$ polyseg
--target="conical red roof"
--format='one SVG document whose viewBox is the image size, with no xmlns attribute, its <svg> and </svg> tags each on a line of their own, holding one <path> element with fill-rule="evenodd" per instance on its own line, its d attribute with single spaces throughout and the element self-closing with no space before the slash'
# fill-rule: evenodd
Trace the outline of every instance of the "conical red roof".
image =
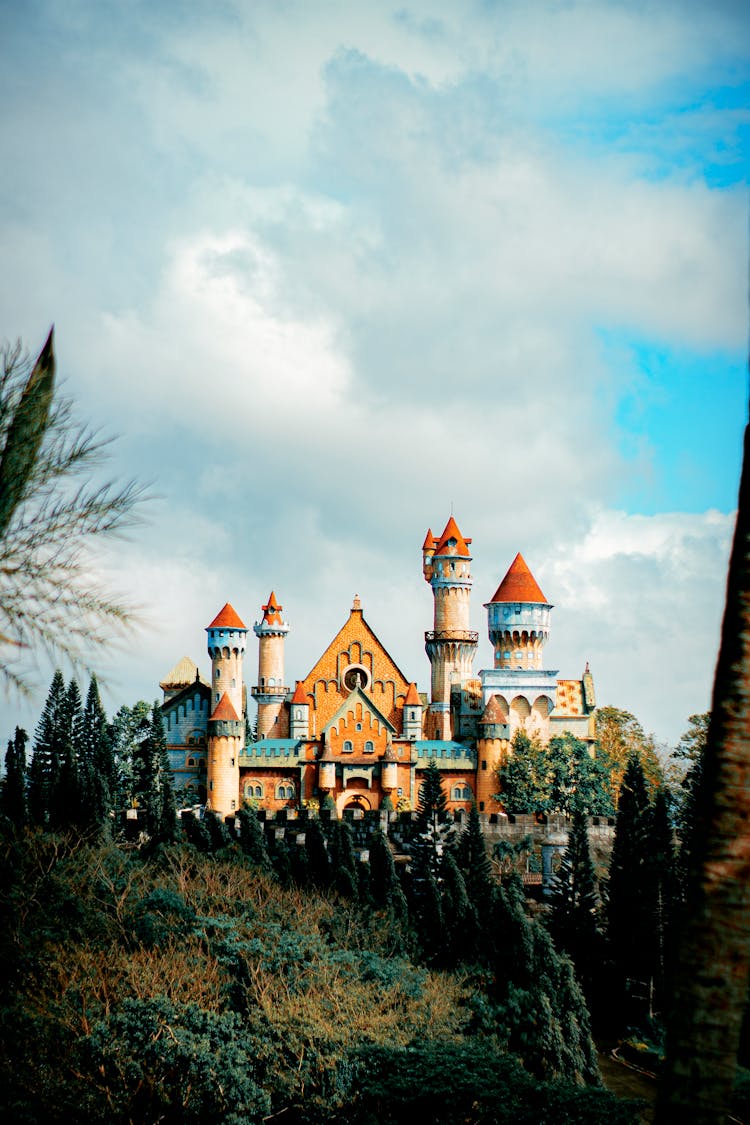
<svg viewBox="0 0 750 1125">
<path fill-rule="evenodd" d="M 225 692 L 210 717 L 211 720 L 221 720 L 238 721 L 238 716 L 232 703 Z"/>
<path fill-rule="evenodd" d="M 514 602 L 521 603 L 539 603 L 548 604 L 544 595 L 532 574 L 522 555 L 518 553 L 490 602 L 507 603 Z"/>
<path fill-rule="evenodd" d="M 421 706 L 421 700 L 416 688 L 416 683 L 410 683 L 404 703 L 405 706 Z"/>
<path fill-rule="evenodd" d="M 434 550 L 435 544 L 435 539 L 432 533 L 431 528 L 428 528 L 422 549 L 423 551 L 428 550 Z"/>
<path fill-rule="evenodd" d="M 219 613 L 207 628 L 220 628 L 239 629 L 246 630 L 246 627 L 230 603 L 226 603 Z"/>
<path fill-rule="evenodd" d="M 439 555 L 453 553 L 460 556 L 469 556 L 468 544 L 471 543 L 471 539 L 464 539 L 453 516 L 451 515 L 436 547 L 435 553 Z M 455 547 L 449 547 L 448 544 L 451 539 L 455 540 Z"/>
<path fill-rule="evenodd" d="M 297 681 L 294 693 L 292 699 L 292 704 L 308 704 L 308 700 L 302 685 L 302 681 Z"/>
<path fill-rule="evenodd" d="M 498 696 L 493 694 L 488 701 L 480 720 L 480 723 L 495 724 L 503 724 L 507 723 L 507 717 L 503 709 Z"/>
<path fill-rule="evenodd" d="M 264 620 L 268 623 L 282 623 L 281 612 L 283 607 L 277 603 L 274 591 L 272 591 L 269 597 L 267 604 L 262 606 L 264 613 Z"/>
</svg>

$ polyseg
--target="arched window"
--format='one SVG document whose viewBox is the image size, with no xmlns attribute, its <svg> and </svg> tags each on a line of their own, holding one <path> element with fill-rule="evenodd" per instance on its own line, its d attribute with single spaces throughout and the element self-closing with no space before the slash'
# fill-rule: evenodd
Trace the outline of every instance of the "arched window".
<svg viewBox="0 0 750 1125">
<path fill-rule="evenodd" d="M 262 784 L 254 781 L 248 781 L 245 785 L 244 790 L 246 799 L 262 799 L 264 794 L 263 788 Z"/>
<path fill-rule="evenodd" d="M 294 798 L 294 786 L 291 784 L 286 784 L 282 783 L 277 786 L 276 793 L 276 798 L 280 800 L 289 800 Z"/>
<path fill-rule="evenodd" d="M 193 757 L 189 757 L 187 760 L 187 765 L 188 767 L 192 767 L 195 765 L 195 761 Z"/>
<path fill-rule="evenodd" d="M 367 740 L 364 745 L 364 753 L 374 753 L 374 744 L 372 740 Z"/>
<path fill-rule="evenodd" d="M 451 800 L 464 801 L 471 800 L 472 796 L 472 791 L 466 784 L 456 784 L 451 791 Z"/>
<path fill-rule="evenodd" d="M 345 740 L 343 744 L 342 751 L 344 753 L 353 753 L 353 743 L 349 740 Z"/>
</svg>

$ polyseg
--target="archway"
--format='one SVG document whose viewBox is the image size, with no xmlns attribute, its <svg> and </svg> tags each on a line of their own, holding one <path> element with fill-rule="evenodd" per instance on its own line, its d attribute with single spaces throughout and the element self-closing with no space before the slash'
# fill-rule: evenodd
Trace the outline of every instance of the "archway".
<svg viewBox="0 0 750 1125">
<path fill-rule="evenodd" d="M 358 794 L 347 800 L 344 806 L 344 810 L 357 810 L 365 812 L 370 810 L 371 806 L 368 800 L 360 794 Z"/>
</svg>

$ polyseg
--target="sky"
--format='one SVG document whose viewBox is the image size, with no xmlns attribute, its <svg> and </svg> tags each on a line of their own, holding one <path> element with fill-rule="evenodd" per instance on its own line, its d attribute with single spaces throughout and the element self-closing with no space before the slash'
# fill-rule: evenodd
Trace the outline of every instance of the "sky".
<svg viewBox="0 0 750 1125">
<path fill-rule="evenodd" d="M 184 654 L 208 671 L 204 628 L 228 600 L 251 629 L 272 589 L 285 609 L 287 683 L 303 678 L 361 597 L 365 617 L 410 681 L 430 690 L 423 633 L 432 627 L 432 595 L 421 574 L 421 548 L 428 526 L 439 535 L 452 512 L 473 550 L 472 626 L 481 633 L 475 669 L 492 666 L 484 606 L 519 550 L 554 608 L 545 665 L 576 678 L 589 661 L 599 702 L 630 710 L 659 741 L 675 744 L 693 714 L 710 706 L 747 408 L 750 10 L 745 2 L 449 0 L 238 0 L 6 2 L 0 4 L 0 335 L 37 351 L 54 321 L 59 373 L 81 416 L 114 436 L 109 474 L 150 484 L 141 526 L 91 558 L 91 567 L 139 609 L 139 627 L 91 657 L 108 709 L 159 696 L 158 682 Z M 20 722 L 33 732 L 53 669 L 40 658 L 31 701 L 0 695 L 0 738 Z M 249 686 L 257 676 L 257 641 L 250 631 L 244 673 Z"/>
</svg>

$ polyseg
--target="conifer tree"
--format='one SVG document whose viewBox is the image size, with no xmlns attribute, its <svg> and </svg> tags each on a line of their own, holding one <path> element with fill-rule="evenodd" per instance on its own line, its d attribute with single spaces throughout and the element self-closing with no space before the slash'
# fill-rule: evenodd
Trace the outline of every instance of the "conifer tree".
<svg viewBox="0 0 750 1125">
<path fill-rule="evenodd" d="M 86 799 L 86 811 L 85 822 L 92 832 L 101 832 L 107 824 L 109 815 L 113 807 L 116 785 L 111 733 L 101 701 L 96 677 L 92 674 L 85 702 L 81 732 L 81 761 L 80 765 Z"/>
<path fill-rule="evenodd" d="M 495 883 L 492 872 L 492 867 L 487 851 L 476 802 L 472 802 L 467 827 L 461 837 L 461 851 L 462 865 L 468 896 L 481 922 L 488 919 L 495 890 Z"/>
<path fill-rule="evenodd" d="M 572 822 L 568 845 L 556 877 L 550 901 L 551 908 L 550 929 L 558 949 L 571 957 L 585 993 L 590 1000 L 593 994 L 593 973 L 599 961 L 599 938 L 597 924 L 598 899 L 596 878 L 590 851 L 585 811 L 581 805 L 575 805 L 573 811 Z"/>
<path fill-rule="evenodd" d="M 332 870 L 334 886 L 340 895 L 345 898 L 355 898 L 358 893 L 358 865 L 353 848 L 352 831 L 349 822 L 336 820 L 332 825 L 329 838 L 330 844 L 330 862 Z"/>
<path fill-rule="evenodd" d="M 318 820 L 311 820 L 306 824 L 305 837 L 305 850 L 307 858 L 309 879 L 312 885 L 320 889 L 326 889 L 331 885 L 332 877 L 331 864 L 324 835 Z"/>
<path fill-rule="evenodd" d="M 26 746 L 28 736 L 25 730 L 16 726 L 13 740 L 9 740 L 5 760 L 5 773 L 0 790 L 0 810 L 16 829 L 22 829 L 27 822 L 26 769 Z"/>
<path fill-rule="evenodd" d="M 645 893 L 651 914 L 651 952 L 655 999 L 658 1009 L 662 1010 L 671 985 L 679 899 L 677 870 L 673 831 L 666 794 L 661 788 L 656 794 L 649 812 L 648 831 L 648 846 L 645 868 Z"/>
<path fill-rule="evenodd" d="M 75 679 L 71 679 L 63 699 L 59 735 L 59 764 L 50 796 L 50 827 L 57 831 L 64 831 L 69 828 L 80 831 L 84 823 L 86 804 L 86 795 L 80 770 L 82 734 L 82 706 L 79 688 Z"/>
<path fill-rule="evenodd" d="M 65 686 L 62 673 L 58 668 L 54 674 L 41 716 L 35 734 L 32 759 L 29 767 L 28 782 L 28 809 L 31 822 L 46 829 L 49 825 L 52 794 L 56 786 L 61 754 L 62 733 L 64 728 L 63 714 L 65 695 Z"/>
<path fill-rule="evenodd" d="M 246 807 L 239 811 L 237 818 L 240 826 L 240 846 L 243 853 L 254 865 L 263 870 L 271 871 L 271 861 L 265 841 L 265 836 L 260 822 L 254 810 Z"/>
<path fill-rule="evenodd" d="M 614 840 L 609 871 L 607 936 L 614 974 L 614 1005 L 620 1002 L 622 1015 L 642 1015 L 651 985 L 652 968 L 652 922 L 650 898 L 644 892 L 647 876 L 650 818 L 650 805 L 645 776 L 639 756 L 633 753 L 627 761 L 620 790 Z M 640 998 L 640 1009 L 628 997 Z"/>
<path fill-rule="evenodd" d="M 138 809 L 138 819 L 140 828 L 152 837 L 158 828 L 159 806 L 158 761 L 155 751 L 152 708 L 152 715 L 150 720 L 140 725 L 132 752 L 132 795 Z"/>
<path fill-rule="evenodd" d="M 440 962 L 450 967 L 455 966 L 462 962 L 473 962 L 478 954 L 479 940 L 479 929 L 477 917 L 468 895 L 465 881 L 452 853 L 448 850 L 442 858 L 442 898 L 441 905 L 444 928 L 444 945 Z"/>
<path fill-rule="evenodd" d="M 150 732 L 152 751 L 156 772 L 156 788 L 153 831 L 154 840 L 159 843 L 171 843 L 175 841 L 179 833 L 177 821 L 177 814 L 171 768 L 169 760 L 161 706 L 156 700 L 152 709 Z"/>
<path fill-rule="evenodd" d="M 370 892 L 375 906 L 391 911 L 395 918 L 403 919 L 407 916 L 408 910 L 405 897 L 397 876 L 392 852 L 385 835 L 379 827 L 373 834 L 370 843 L 369 862 Z"/>
</svg>

